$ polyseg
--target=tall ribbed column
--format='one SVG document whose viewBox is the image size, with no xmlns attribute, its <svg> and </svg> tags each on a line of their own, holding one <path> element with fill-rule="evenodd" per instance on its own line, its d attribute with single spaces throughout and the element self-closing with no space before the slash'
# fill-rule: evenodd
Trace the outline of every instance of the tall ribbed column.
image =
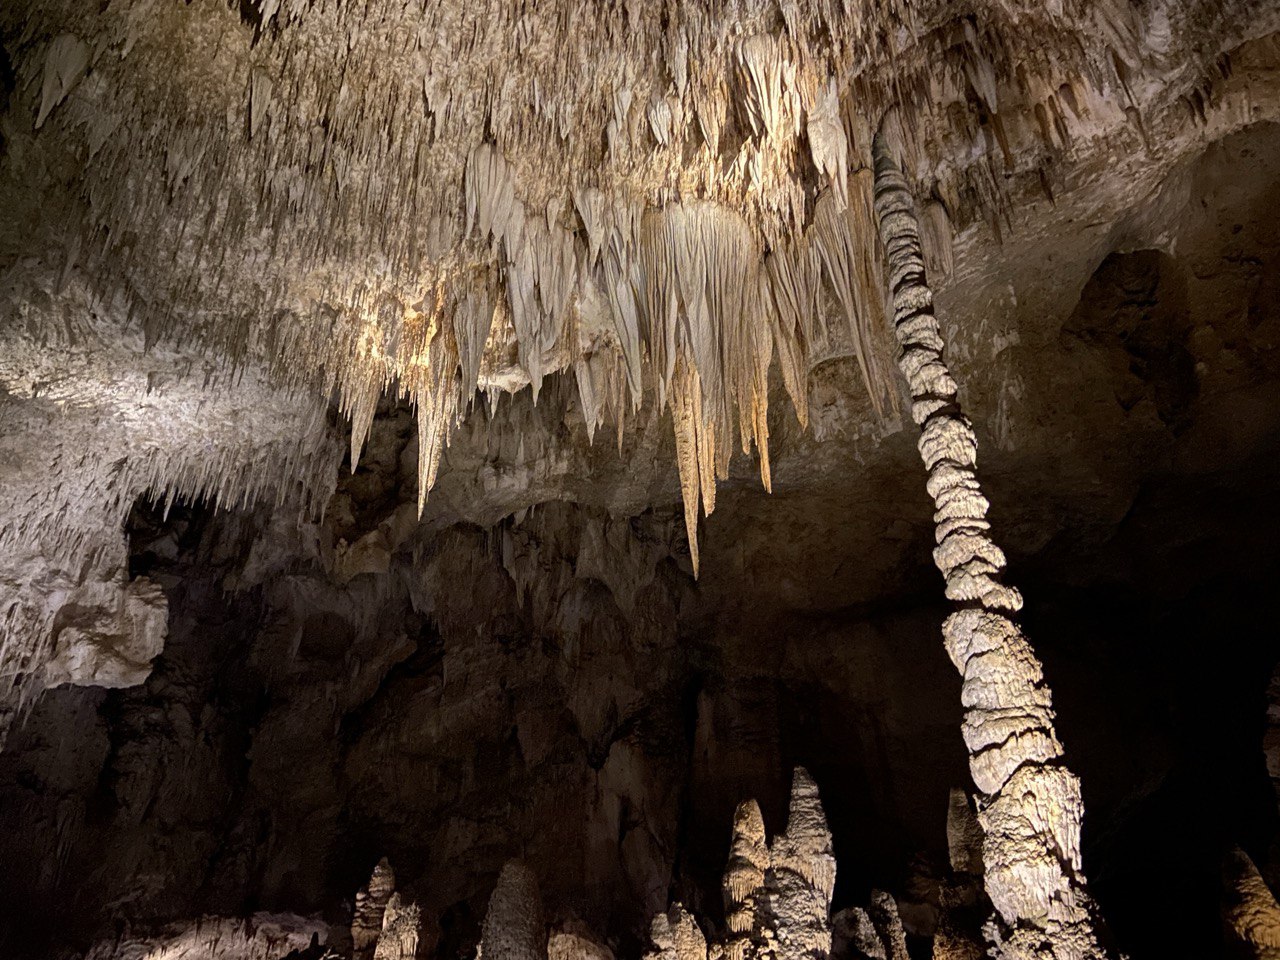
<svg viewBox="0 0 1280 960">
<path fill-rule="evenodd" d="M 900 349 L 897 363 L 912 393 L 912 418 L 922 428 L 918 448 L 927 471 L 927 489 L 935 503 L 936 545 L 934 560 L 944 577 L 946 595 L 958 608 L 942 625 L 946 650 L 963 677 L 962 700 L 966 711 L 962 729 L 979 798 L 986 889 L 997 915 L 987 929 L 994 956 L 1011 960 L 1078 960 L 1106 957 L 1095 935 L 1095 908 L 1084 887 L 1079 846 L 1083 809 L 1078 779 L 1066 768 L 1054 729 L 1051 696 L 1033 649 L 1010 617 L 1023 605 L 1019 591 L 1000 582 L 1006 558 L 990 538 L 987 508 L 976 473 L 976 436 L 960 407 L 956 384 L 943 358 L 943 342 L 926 278 L 918 220 L 909 188 L 880 135 L 874 139 L 875 207 L 888 260 L 894 326 Z"/>
</svg>

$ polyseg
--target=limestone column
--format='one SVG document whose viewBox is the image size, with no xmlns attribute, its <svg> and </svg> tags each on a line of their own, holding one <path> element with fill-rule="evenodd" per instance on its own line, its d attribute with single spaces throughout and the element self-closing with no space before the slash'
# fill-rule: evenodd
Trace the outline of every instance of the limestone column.
<svg viewBox="0 0 1280 960">
<path fill-rule="evenodd" d="M 979 821 L 982 827 L 985 888 L 997 914 L 987 931 L 995 957 L 1010 960 L 1079 960 L 1106 956 L 1096 937 L 1095 907 L 1086 891 L 1081 866 L 1080 835 L 1083 812 L 1079 782 L 1064 764 L 1062 747 L 1055 735 L 1050 693 L 1036 655 L 1011 618 L 1023 605 L 1018 591 L 1000 582 L 1006 559 L 989 535 L 988 508 L 976 475 L 976 436 L 960 407 L 956 385 L 943 357 L 944 345 L 925 272 L 918 219 L 911 193 L 880 135 L 873 144 L 875 208 L 888 261 L 894 327 L 899 346 L 898 365 L 910 389 L 913 419 L 922 430 L 918 445 L 927 473 L 927 489 L 935 503 L 936 542 L 934 559 L 945 580 L 945 593 L 957 609 L 942 625 L 946 649 L 963 678 L 963 733 L 979 798 Z"/>
</svg>

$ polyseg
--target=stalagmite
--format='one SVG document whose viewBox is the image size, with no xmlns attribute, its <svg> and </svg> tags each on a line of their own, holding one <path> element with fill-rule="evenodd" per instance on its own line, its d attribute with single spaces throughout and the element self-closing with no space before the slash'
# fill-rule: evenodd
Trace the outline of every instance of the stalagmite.
<svg viewBox="0 0 1280 960">
<path fill-rule="evenodd" d="M 521 862 L 512 860 L 503 867 L 492 895 L 482 927 L 479 953 L 486 960 L 547 960 L 547 932 L 543 922 L 541 903 L 537 880 L 532 871 Z"/>
<path fill-rule="evenodd" d="M 987 508 L 976 474 L 976 437 L 959 404 L 956 385 L 943 357 L 943 340 L 926 277 L 919 224 L 909 186 L 891 156 L 883 135 L 874 139 L 875 207 L 888 263 L 894 327 L 899 344 L 898 365 L 911 393 L 913 418 L 922 430 L 918 448 L 928 474 L 927 489 L 934 501 L 937 547 L 933 557 L 945 580 L 945 593 L 958 607 L 942 626 L 946 649 L 963 678 L 964 739 L 970 755 L 970 771 L 979 790 L 986 889 L 997 914 L 988 931 L 995 956 L 1009 960 L 1082 960 L 1107 956 L 1097 940 L 1095 910 L 1081 871 L 1080 833 L 1083 811 L 1078 780 L 1062 763 L 1062 749 L 1053 730 L 1051 696 L 1035 654 L 1010 616 L 1022 607 L 1020 594 L 1000 581 L 1006 558 L 988 535 Z"/>
<path fill-rule="evenodd" d="M 909 960 L 904 932 L 896 901 L 886 892 L 877 890 L 872 892 L 869 906 L 867 912 L 885 948 L 886 960 Z"/>
<path fill-rule="evenodd" d="M 754 945 L 767 923 L 767 907 L 764 901 L 765 874 L 769 866 L 769 856 L 763 820 L 758 804 L 752 799 L 740 804 L 735 813 L 729 858 L 723 877 L 723 890 L 727 935 L 725 949 L 727 960 L 741 960 L 753 954 Z"/>
<path fill-rule="evenodd" d="M 1280 0 L 1060 0 L 956 4 L 941 0 L 611 0 L 198 0 L 8 0 L 0 8 L 0 742 L 4 849 L 33 850 L 0 899 L 39 906 L 68 933 L 225 904 L 334 904 L 355 850 L 431 850 L 431 863 L 406 864 L 448 916 L 418 916 L 383 860 L 348 917 L 357 960 L 421 953 L 436 928 L 452 950 L 509 848 L 526 851 L 559 921 L 580 909 L 629 952 L 670 888 L 699 912 L 714 833 L 699 821 L 781 756 L 817 757 L 832 782 L 872 781 L 855 810 L 886 830 L 851 876 L 880 872 L 950 780 L 935 754 L 928 702 L 936 678 L 914 658 L 905 600 L 915 526 L 897 514 L 903 405 L 886 345 L 896 335 L 936 512 L 936 561 L 955 609 L 942 631 L 960 674 L 973 799 L 953 796 L 949 877 L 921 851 L 896 903 L 881 894 L 844 915 L 843 947 L 892 960 L 939 918 L 938 958 L 969 958 L 973 912 L 988 918 L 995 954 L 1013 960 L 1092 960 L 1103 955 L 1081 867 L 1082 792 L 1065 763 L 1041 663 L 1013 619 L 1023 601 L 1005 581 L 952 372 L 973 374 L 1023 478 L 1063 475 L 1064 497 L 1021 504 L 1018 543 L 1063 545 L 1151 509 L 1148 481 L 1214 484 L 1262 451 L 1274 421 L 1273 200 L 1280 89 Z M 757 804 L 739 807 L 724 884 L 726 930 L 675 906 L 651 930 L 660 960 L 821 960 L 833 943 L 834 847 L 813 779 L 796 770 L 788 827 L 770 842 Z M 1117 243 L 1170 261 L 1146 318 L 1159 338 L 1077 335 L 1076 320 L 1099 306 L 1079 286 Z M 601 940 L 544 937 L 533 873 L 512 864 L 494 890 L 483 950 L 518 960 L 609 958 Z M 947 368 L 925 271 L 968 318 Z M 1247 396 L 1249 414 L 1217 441 L 1238 463 L 1207 463 L 1205 436 Z M 1038 380 L 1081 386 L 1071 405 L 1048 403 Z M 1060 415 L 1073 436 L 1046 443 L 1042 427 Z M 1280 790 L 1280 707 L 1271 771 Z M 829 641 L 861 618 L 857 643 Z"/>
<path fill-rule="evenodd" d="M 831 837 L 815 783 L 803 767 L 794 770 L 788 821 L 785 832 L 776 838 L 770 848 L 769 882 L 772 922 L 778 933 L 775 954 L 780 960 L 824 960 L 831 949 L 830 905 L 835 882 L 835 859 L 832 851 Z"/>
<path fill-rule="evenodd" d="M 707 942 L 694 917 L 686 911 L 680 903 L 674 903 L 666 913 L 657 915 L 652 922 L 650 936 L 654 949 L 647 953 L 645 960 L 707 960 Z"/>
<path fill-rule="evenodd" d="M 654 947 L 645 960 L 829 960 L 909 960 L 904 930 L 894 897 L 874 890 L 868 907 L 849 907 L 832 917 L 830 910 L 836 874 L 831 835 L 815 781 L 802 766 L 794 769 L 786 830 L 768 843 L 758 805 L 752 800 L 744 801 L 736 810 L 730 851 L 724 872 L 725 928 L 722 934 L 707 941 L 694 918 L 678 903 L 652 921 L 651 937 Z"/>
<path fill-rule="evenodd" d="M 978 960 L 987 953 L 979 933 L 989 909 L 982 891 L 982 831 L 966 791 L 954 787 L 949 794 L 946 826 L 950 872 L 939 884 L 939 921 L 934 937 L 932 957 L 936 960 Z"/>
<path fill-rule="evenodd" d="M 577 922 L 570 922 L 551 933 L 548 941 L 547 956 L 548 960 L 615 960 L 613 951 L 597 939 L 584 924 Z M 689 960 L 705 960 L 705 942 L 702 956 L 690 957 Z"/>
<path fill-rule="evenodd" d="M 838 960 L 909 960 L 906 945 L 905 934 L 894 897 L 882 891 L 873 891 L 868 907 L 849 907 L 839 912 L 832 920 L 831 927 L 832 957 Z"/>
<path fill-rule="evenodd" d="M 1256 960 L 1280 960 L 1280 907 L 1250 857 L 1242 850 L 1235 848 L 1224 858 L 1222 874 L 1224 890 L 1223 919 L 1235 946 Z"/>
<path fill-rule="evenodd" d="M 403 902 L 399 893 L 392 893 L 386 905 L 382 926 L 373 955 L 373 960 L 416 960 L 421 923 L 420 909 L 416 904 Z"/>
<path fill-rule="evenodd" d="M 884 943 L 867 910 L 861 907 L 853 906 L 840 911 L 832 920 L 832 957 L 838 960 L 886 960 L 887 952 Z"/>
<path fill-rule="evenodd" d="M 982 832 L 968 795 L 963 789 L 953 788 L 949 793 L 946 828 L 950 868 L 954 873 L 981 876 L 983 871 L 982 854 Z"/>
<path fill-rule="evenodd" d="M 376 864 L 368 883 L 357 892 L 355 902 L 351 931 L 355 960 L 367 960 L 372 954 L 383 928 L 384 915 L 389 901 L 395 891 L 395 873 L 385 857 Z"/>
</svg>

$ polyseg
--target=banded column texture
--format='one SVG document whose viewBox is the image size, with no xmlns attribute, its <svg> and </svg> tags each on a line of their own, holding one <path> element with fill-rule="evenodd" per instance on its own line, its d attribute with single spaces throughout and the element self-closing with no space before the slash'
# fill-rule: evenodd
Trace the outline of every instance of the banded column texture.
<svg viewBox="0 0 1280 960">
<path fill-rule="evenodd" d="M 964 736 L 978 797 L 986 891 L 997 913 L 986 930 L 995 957 L 1010 960 L 1080 960 L 1107 956 L 1096 939 L 1096 910 L 1085 889 L 1079 850 L 1083 809 L 1078 779 L 1066 768 L 1053 726 L 1051 696 L 1035 653 L 1011 617 L 1023 605 L 1019 591 L 1000 582 L 1006 558 L 990 537 L 987 507 L 976 473 L 976 436 L 958 401 L 957 387 L 943 357 L 944 344 L 926 277 L 918 218 L 908 186 L 880 135 L 874 140 L 875 207 L 888 260 L 894 326 L 900 349 L 897 361 L 912 396 L 912 417 L 922 430 L 918 446 L 928 474 L 927 488 L 935 503 L 936 545 L 933 559 L 945 578 L 945 594 L 958 608 L 942 625 L 947 652 L 963 677 Z"/>
</svg>

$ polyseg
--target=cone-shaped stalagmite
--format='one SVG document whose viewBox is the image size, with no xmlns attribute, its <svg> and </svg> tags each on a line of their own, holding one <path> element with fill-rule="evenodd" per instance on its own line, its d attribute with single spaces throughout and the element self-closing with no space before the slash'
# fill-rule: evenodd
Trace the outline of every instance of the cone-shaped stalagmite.
<svg viewBox="0 0 1280 960">
<path fill-rule="evenodd" d="M 763 820 L 758 804 L 752 799 L 740 804 L 735 812 L 730 856 L 722 879 L 727 933 L 725 952 L 727 960 L 741 960 L 752 953 L 752 945 L 764 926 L 763 907 L 765 873 L 769 865 L 769 854 Z"/>
<path fill-rule="evenodd" d="M 707 960 L 707 946 L 706 939 L 693 916 L 688 913 L 680 903 L 674 903 L 667 912 L 654 917 L 651 927 L 651 938 L 654 948 L 646 956 L 646 960 Z"/>
<path fill-rule="evenodd" d="M 1022 607 L 1019 592 L 999 582 L 1006 558 L 988 535 L 987 508 L 976 474 L 976 437 L 959 404 L 956 385 L 943 358 L 943 341 L 926 278 L 918 221 L 908 185 L 891 157 L 883 137 L 874 138 L 875 207 L 888 260 L 899 367 L 909 386 L 913 418 L 922 430 L 919 449 L 928 474 L 927 489 L 934 500 L 937 543 L 934 558 L 945 579 L 945 593 L 959 608 L 943 624 L 946 649 L 963 676 L 964 732 L 972 776 L 979 790 L 986 889 L 998 915 L 988 929 L 995 956 L 1012 960 L 1077 960 L 1106 956 L 1096 939 L 1094 905 L 1084 889 L 1080 850 L 1082 804 L 1078 780 L 1062 763 L 1062 749 L 1052 727 L 1051 697 L 1033 650 L 1009 616 Z"/>
<path fill-rule="evenodd" d="M 536 876 L 525 864 L 512 860 L 503 867 L 490 901 L 482 928 L 481 955 L 484 960 L 547 960 L 547 933 L 543 922 L 540 896 Z"/>
<path fill-rule="evenodd" d="M 830 833 L 815 782 L 803 768 L 794 770 L 787 829 L 769 845 L 758 805 L 752 799 L 741 803 L 736 811 L 730 853 L 723 879 L 726 931 L 723 947 L 726 960 L 741 960 L 767 954 L 780 960 L 826 960 L 832 943 L 829 910 L 836 874 Z"/>
<path fill-rule="evenodd" d="M 368 884 L 357 892 L 352 923 L 352 934 L 354 957 L 358 960 L 368 960 L 372 955 L 383 927 L 384 913 L 395 888 L 395 873 L 385 857 L 376 864 Z"/>
<path fill-rule="evenodd" d="M 950 874 L 941 880 L 939 891 L 939 918 L 934 937 L 932 955 L 933 960 L 978 960 L 985 955 L 986 950 L 979 933 L 989 909 L 982 891 L 982 832 L 967 792 L 954 787 L 950 792 L 946 828 L 950 865 Z"/>
<path fill-rule="evenodd" d="M 825 960 L 832 946 L 829 912 L 835 877 L 835 860 L 832 852 L 831 837 L 815 783 L 804 768 L 797 767 L 794 771 L 787 828 L 771 845 L 769 875 L 774 926 L 788 935 L 779 938 L 774 953 L 781 960 Z"/>
</svg>

